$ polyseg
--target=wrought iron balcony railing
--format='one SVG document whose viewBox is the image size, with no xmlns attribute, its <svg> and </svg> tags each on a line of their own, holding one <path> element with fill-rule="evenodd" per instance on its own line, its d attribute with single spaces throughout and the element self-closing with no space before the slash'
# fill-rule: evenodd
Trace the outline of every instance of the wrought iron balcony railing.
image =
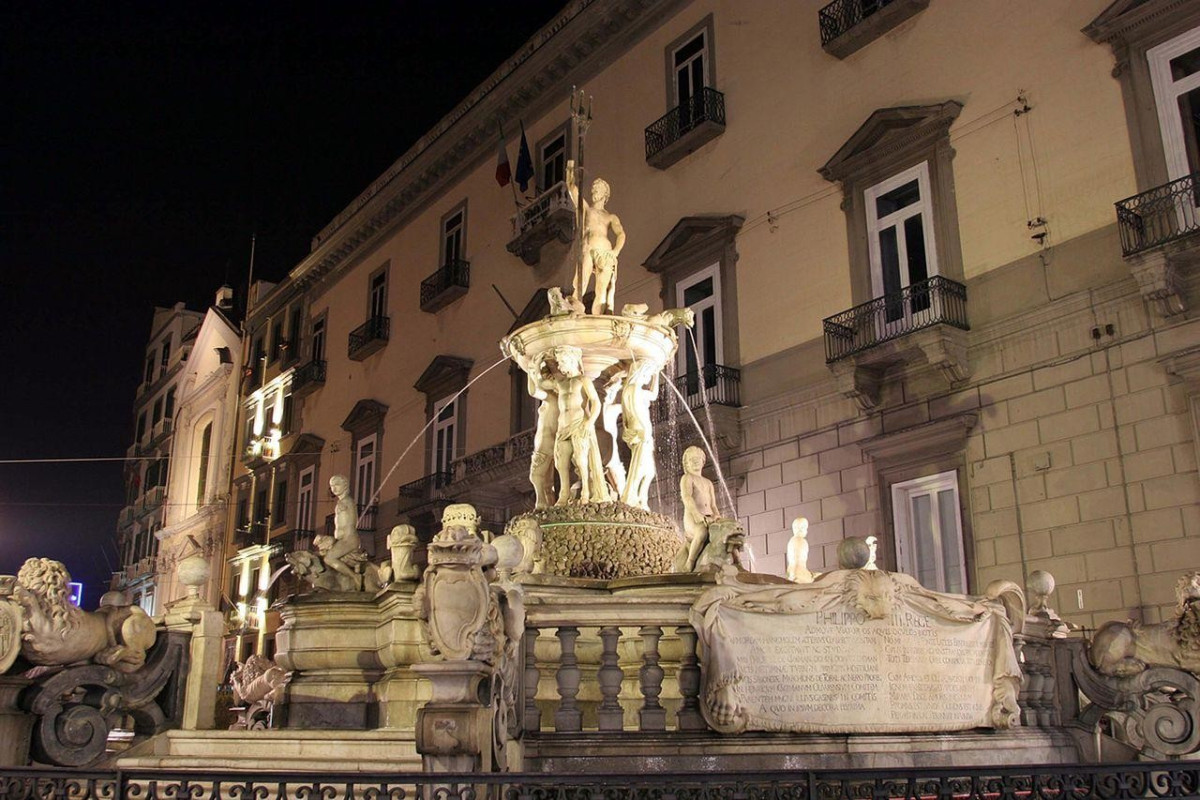
<svg viewBox="0 0 1200 800">
<path fill-rule="evenodd" d="M 660 118 L 645 129 L 645 150 L 647 162 L 657 168 L 664 169 L 725 130 L 726 119 L 724 95 L 715 89 L 705 87 L 698 93 Z"/>
<path fill-rule="evenodd" d="M 827 45 L 888 5 L 892 4 L 896 0 L 835 0 L 819 10 L 819 24 L 823 46 Z"/>
<path fill-rule="evenodd" d="M 349 334 L 348 357 L 353 360 L 361 361 L 381 348 L 387 343 L 390 333 L 390 318 L 386 316 L 374 316 Z"/>
<path fill-rule="evenodd" d="M 422 310 L 430 313 L 435 312 L 467 292 L 470 281 L 470 262 L 458 259 L 448 262 L 427 278 L 422 281 L 420 291 L 420 306 Z"/>
<path fill-rule="evenodd" d="M 453 481 L 453 473 L 448 471 L 430 473 L 419 479 L 400 486 L 398 492 L 400 506 L 407 508 L 432 498 L 433 493 L 450 485 Z"/>
<path fill-rule="evenodd" d="M 823 322 L 826 351 L 826 363 L 832 363 L 883 343 L 938 324 L 945 324 L 964 330 L 969 330 L 966 307 L 966 286 L 941 276 L 934 276 L 926 280 L 906 287 L 902 291 L 877 298 L 827 318 Z"/>
<path fill-rule="evenodd" d="M 696 371 L 677 376 L 672 381 L 686 400 L 689 408 L 694 411 L 703 408 L 706 399 L 709 405 L 718 405 L 736 408 L 741 406 L 740 395 L 740 369 L 717 364 L 709 364 Z M 664 390 L 660 395 L 653 412 L 654 422 L 661 422 L 670 418 L 677 409 L 678 398 L 673 391 Z"/>
<path fill-rule="evenodd" d="M 315 531 L 307 529 L 292 529 L 282 536 L 282 541 L 284 552 L 290 552 L 303 551 L 312 549 L 312 545 L 315 534 Z"/>
<path fill-rule="evenodd" d="M 357 530 L 361 532 L 371 532 L 376 531 L 378 507 L 376 503 L 364 506 L 360 506 L 358 510 L 358 517 Z"/>
<path fill-rule="evenodd" d="M 522 208 L 512 217 L 513 237 L 505 247 L 509 252 L 522 258 L 524 262 L 532 266 L 539 263 L 541 248 L 554 238 L 565 244 L 570 242 L 574 232 L 576 209 L 564 182 L 560 181 L 539 195 Z"/>
<path fill-rule="evenodd" d="M 326 360 L 313 360 L 299 367 L 294 371 L 292 381 L 292 392 L 294 397 L 303 396 L 324 385 L 326 378 Z"/>
<path fill-rule="evenodd" d="M 1128 257 L 1191 235 L 1200 230 L 1200 173 L 1195 173 L 1115 203 L 1119 227 L 1123 256 Z"/>
</svg>

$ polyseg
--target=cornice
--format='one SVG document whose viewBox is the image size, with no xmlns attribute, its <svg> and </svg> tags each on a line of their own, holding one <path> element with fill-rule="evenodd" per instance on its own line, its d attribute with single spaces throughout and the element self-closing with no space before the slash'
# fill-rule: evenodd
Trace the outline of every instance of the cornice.
<svg viewBox="0 0 1200 800">
<path fill-rule="evenodd" d="M 1153 34 L 1164 21 L 1164 17 L 1196 10 L 1195 0 L 1149 0 L 1140 5 L 1126 0 L 1117 0 L 1080 31 L 1095 42 L 1116 45 L 1124 44 Z"/>
<path fill-rule="evenodd" d="M 535 117 L 566 96 L 564 88 L 571 83 L 579 84 L 600 70 L 607 55 L 630 45 L 655 24 L 683 5 L 687 0 L 575 0 L 554 20 L 544 27 L 353 201 L 313 239 L 311 254 L 289 273 L 290 280 L 305 288 L 343 265 L 375 241 L 377 237 L 416 212 L 457 177 L 494 153 L 498 124 L 514 130 L 518 119 Z"/>
<path fill-rule="evenodd" d="M 974 413 L 963 413 L 873 437 L 860 442 L 863 453 L 873 461 L 884 462 L 906 459 L 917 453 L 922 457 L 961 450 L 966 437 L 978 421 L 978 415 Z"/>
<path fill-rule="evenodd" d="M 950 100 L 934 105 L 885 108 L 876 110 L 818 172 L 829 182 L 842 181 L 856 176 L 875 163 L 911 149 L 930 147 L 946 134 L 964 106 L 957 101 Z"/>
</svg>

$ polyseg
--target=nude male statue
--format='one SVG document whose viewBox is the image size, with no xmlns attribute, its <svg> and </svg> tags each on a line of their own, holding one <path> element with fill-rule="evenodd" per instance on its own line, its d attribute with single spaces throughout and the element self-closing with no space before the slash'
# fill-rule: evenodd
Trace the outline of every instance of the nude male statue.
<svg viewBox="0 0 1200 800">
<path fill-rule="evenodd" d="M 597 446 L 595 424 L 602 410 L 601 403 L 592 381 L 582 373 L 582 351 L 576 346 L 562 345 L 553 349 L 552 356 L 556 364 L 555 377 L 558 411 L 558 422 L 555 440 L 554 459 L 560 487 L 557 505 L 565 505 L 570 501 L 571 469 L 573 464 L 580 479 L 580 503 L 604 502 L 609 499 L 606 484 L 594 485 L 592 469 L 592 452 Z"/>
<path fill-rule="evenodd" d="M 585 200 L 583 204 L 583 256 L 573 280 L 573 297 L 581 302 L 595 271 L 595 291 L 591 311 L 592 315 L 613 313 L 618 257 L 626 241 L 626 235 L 618 217 L 605 207 L 611 193 L 611 187 L 602 179 L 598 178 L 592 182 L 590 203 Z M 578 204 L 578 188 L 576 182 L 574 161 L 568 161 L 566 171 L 566 186 L 573 203 Z M 610 227 L 615 237 L 615 242 L 609 239 Z"/>
<path fill-rule="evenodd" d="M 349 565 L 343 561 L 343 557 L 361 548 L 361 540 L 357 529 L 358 515 L 354 498 L 349 495 L 349 480 L 343 475 L 334 475 L 329 480 L 330 489 L 337 499 L 334 514 L 334 543 L 322 556 L 327 567 L 350 577 L 358 584 L 360 575 Z"/>
<path fill-rule="evenodd" d="M 684 533 L 688 540 L 688 549 L 682 571 L 689 572 L 695 570 L 698 558 L 708 540 L 708 525 L 719 517 L 719 508 L 713 483 L 701 474 L 706 458 L 702 449 L 691 445 L 683 452 L 682 461 L 684 473 L 680 480 L 680 491 L 683 508 Z"/>
<path fill-rule="evenodd" d="M 545 508 L 555 503 L 553 462 L 556 432 L 558 425 L 558 405 L 556 385 L 548 370 L 544 356 L 539 356 L 530 367 L 528 378 L 528 392 L 534 398 L 540 401 L 531 457 L 529 479 L 535 490 L 535 508 Z M 569 484 L 563 487 L 563 494 L 569 494 Z"/>
</svg>

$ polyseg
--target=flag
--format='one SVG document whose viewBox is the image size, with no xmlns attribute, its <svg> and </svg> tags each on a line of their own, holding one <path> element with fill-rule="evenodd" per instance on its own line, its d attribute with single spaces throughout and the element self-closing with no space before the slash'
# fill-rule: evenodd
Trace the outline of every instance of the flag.
<svg viewBox="0 0 1200 800">
<path fill-rule="evenodd" d="M 529 182 L 534 176 L 534 169 L 529 147 L 522 121 L 521 126 L 521 137 L 518 160 L 515 175 L 515 179 L 521 191 L 526 192 Z"/>
<path fill-rule="evenodd" d="M 503 134 L 501 129 L 498 145 L 498 157 L 495 175 L 497 181 L 500 187 L 508 185 L 511 179 L 511 170 L 504 141 Z"/>
</svg>

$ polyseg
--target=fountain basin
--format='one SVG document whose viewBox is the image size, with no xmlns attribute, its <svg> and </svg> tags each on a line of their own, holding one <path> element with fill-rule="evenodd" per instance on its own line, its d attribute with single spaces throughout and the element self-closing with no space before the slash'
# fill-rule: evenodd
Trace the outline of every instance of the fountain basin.
<svg viewBox="0 0 1200 800">
<path fill-rule="evenodd" d="M 661 370 L 675 354 L 679 339 L 672 328 L 642 318 L 606 315 L 554 316 L 525 325 L 501 341 L 501 350 L 527 372 L 539 359 L 548 356 L 558 345 L 581 348 L 584 374 L 592 379 L 619 362 L 633 360 L 648 360 Z"/>
<path fill-rule="evenodd" d="M 510 521 L 507 531 L 516 531 L 522 519 L 535 519 L 542 528 L 542 557 L 546 573 L 563 577 L 613 579 L 667 574 L 672 572 L 675 555 L 683 545 L 683 539 L 670 519 L 662 515 L 617 502 L 556 505 L 523 514 Z"/>
</svg>

